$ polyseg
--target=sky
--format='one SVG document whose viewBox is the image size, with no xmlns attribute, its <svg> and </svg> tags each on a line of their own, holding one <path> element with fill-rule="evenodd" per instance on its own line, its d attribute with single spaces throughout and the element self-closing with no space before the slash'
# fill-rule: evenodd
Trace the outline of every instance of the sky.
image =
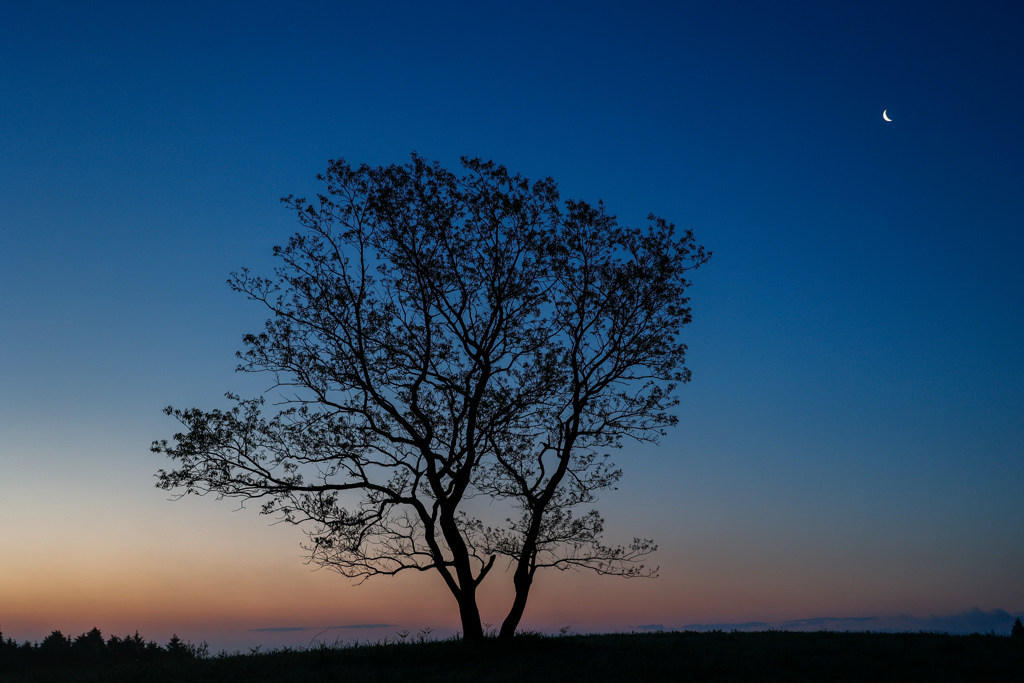
<svg viewBox="0 0 1024 683">
<path fill-rule="evenodd" d="M 1023 6 L 1005 2 L 584 2 L 84 3 L 6 3 L 0 35 L 0 631 L 20 641 L 87 631 L 209 641 L 215 649 L 387 637 L 428 627 L 443 635 L 459 628 L 455 603 L 437 576 L 379 577 L 359 586 L 303 562 L 301 531 L 213 497 L 170 501 L 153 476 L 165 463 L 148 446 L 178 429 L 162 407 L 222 407 L 226 390 L 253 397 L 269 388 L 267 378 L 234 372 L 243 334 L 261 329 L 265 313 L 225 285 L 231 271 L 273 272 L 272 248 L 299 228 L 279 197 L 313 195 L 330 158 L 374 165 L 405 163 L 413 151 L 455 169 L 462 155 L 492 159 L 529 178 L 554 177 L 563 197 L 605 202 L 623 225 L 644 225 L 652 212 L 694 232 L 714 256 L 692 279 L 693 323 L 683 333 L 693 380 L 680 390 L 679 424 L 659 446 L 629 446 L 615 457 L 625 473 L 618 490 L 600 496 L 609 541 L 654 537 L 659 579 L 629 580 L 570 572 L 540 575 L 521 626 L 595 632 L 716 625 L 772 625 L 1009 630 L 1009 617 L 1024 614 L 1024 284 L 1024 167 Z M 493 575 L 482 599 L 485 623 L 500 624 L 510 601 L 509 575 Z"/>
</svg>

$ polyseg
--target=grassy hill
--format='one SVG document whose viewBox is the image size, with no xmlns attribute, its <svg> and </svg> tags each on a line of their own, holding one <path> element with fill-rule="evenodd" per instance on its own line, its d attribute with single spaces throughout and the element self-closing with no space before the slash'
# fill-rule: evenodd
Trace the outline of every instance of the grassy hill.
<svg viewBox="0 0 1024 683">
<path fill-rule="evenodd" d="M 457 641 L 313 648 L 179 660 L 83 665 L 0 672 L 0 680 L 9 683 L 54 681 L 137 682 L 191 681 L 372 682 L 397 681 L 535 683 L 577 681 L 997 681 L 1024 680 L 1024 641 L 993 635 L 902 634 L 770 631 L 751 633 L 741 632 L 624 634 L 555 637 L 526 635 L 509 644 L 490 640 L 474 648 Z"/>
</svg>

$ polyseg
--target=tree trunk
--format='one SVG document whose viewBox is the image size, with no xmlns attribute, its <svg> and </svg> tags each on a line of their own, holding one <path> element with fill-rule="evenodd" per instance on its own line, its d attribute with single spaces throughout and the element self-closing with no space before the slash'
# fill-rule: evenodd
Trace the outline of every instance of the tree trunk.
<svg viewBox="0 0 1024 683">
<path fill-rule="evenodd" d="M 476 587 L 471 585 L 461 591 L 461 595 L 456 596 L 459 606 L 463 632 L 463 641 L 468 642 L 479 642 L 485 639 L 480 615 L 476 599 Z"/>
<path fill-rule="evenodd" d="M 499 634 L 499 640 L 509 640 L 513 638 L 524 613 L 533 579 L 532 571 L 527 567 L 521 564 L 517 569 L 513 578 L 515 593 L 513 604 L 501 627 Z"/>
<path fill-rule="evenodd" d="M 464 642 L 478 642 L 483 640 L 484 636 L 482 624 L 476 597 L 477 581 L 473 574 L 470 563 L 469 551 L 454 520 L 454 516 L 451 509 L 441 511 L 440 522 L 441 529 L 452 556 L 458 587 L 449 578 L 448 585 L 459 605 Z M 442 567 L 438 567 L 439 571 L 446 572 Z"/>
</svg>

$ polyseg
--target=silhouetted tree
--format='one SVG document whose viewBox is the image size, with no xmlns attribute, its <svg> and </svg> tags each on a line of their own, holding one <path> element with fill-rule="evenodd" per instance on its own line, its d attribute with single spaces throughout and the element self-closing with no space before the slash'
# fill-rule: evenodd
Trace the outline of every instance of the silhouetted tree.
<svg viewBox="0 0 1024 683">
<path fill-rule="evenodd" d="M 191 656 L 191 651 L 187 644 L 180 639 L 176 634 L 173 634 L 165 649 L 170 657 L 177 659 L 187 658 Z"/>
<path fill-rule="evenodd" d="M 120 657 L 126 661 L 138 660 L 145 654 L 146 642 L 137 629 L 134 635 L 126 635 L 120 642 Z"/>
<path fill-rule="evenodd" d="M 106 658 L 107 651 L 106 644 L 99 629 L 95 627 L 92 630 L 77 637 L 72 644 L 72 650 L 75 655 L 75 659 L 80 662 L 92 662 L 99 661 Z"/>
<path fill-rule="evenodd" d="M 0 630 L 0 662 L 5 662 L 12 661 L 17 656 L 18 646 L 17 642 L 10 637 L 4 638 L 2 630 Z"/>
<path fill-rule="evenodd" d="M 603 518 L 595 511 L 575 513 L 601 490 L 613 488 L 622 474 L 607 455 L 626 438 L 654 442 L 676 421 L 674 389 L 689 378 L 679 332 L 690 320 L 686 273 L 711 257 L 688 231 L 678 236 L 672 224 L 651 215 L 648 228 L 622 228 L 601 204 L 561 200 L 551 178 L 532 183 L 490 162 L 464 158 L 462 178 L 413 154 L 411 164 L 374 168 L 331 161 L 316 202 L 286 197 L 305 230 L 274 251 L 284 264 L 271 280 L 243 270 L 228 281 L 234 290 L 266 305 L 272 314 L 263 333 L 246 335 L 239 370 L 273 373 L 284 403 L 274 417 L 264 416 L 264 400 L 229 397 L 236 405 L 228 410 L 173 410 L 186 431 L 152 445 L 178 468 L 158 473 L 161 489 L 262 501 L 262 511 L 295 523 L 312 522 L 307 549 L 313 562 L 357 579 L 412 570 L 436 570 L 458 602 L 465 639 L 483 638 L 476 591 L 500 556 L 513 568 L 514 601 L 499 633 L 503 639 L 514 635 L 538 568 L 583 568 L 627 578 L 654 574 L 637 561 L 656 549 L 651 540 L 635 539 L 626 547 L 603 544 Z M 502 527 L 472 516 L 467 502 L 478 496 L 505 503 L 513 515 Z"/>
<path fill-rule="evenodd" d="M 1012 627 L 1011 632 L 1011 637 L 1020 641 L 1024 641 L 1024 626 L 1018 616 L 1015 621 Z"/>
<path fill-rule="evenodd" d="M 115 635 L 111 635 L 106 642 L 106 646 L 108 653 L 114 661 L 121 661 L 124 657 L 124 647 L 122 639 Z"/>
<path fill-rule="evenodd" d="M 55 630 L 41 642 L 39 649 L 39 653 L 42 660 L 48 663 L 65 663 L 70 657 L 72 643 L 70 637 L 65 637 L 59 630 Z"/>
</svg>

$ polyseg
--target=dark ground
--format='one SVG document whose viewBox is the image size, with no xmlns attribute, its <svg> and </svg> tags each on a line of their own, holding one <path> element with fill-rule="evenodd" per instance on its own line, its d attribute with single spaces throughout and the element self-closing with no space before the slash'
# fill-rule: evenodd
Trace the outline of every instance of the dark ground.
<svg viewBox="0 0 1024 683">
<path fill-rule="evenodd" d="M 526 635 L 509 644 L 489 640 L 474 648 L 455 641 L 281 650 L 265 653 L 212 656 L 204 659 L 92 665 L 0 672 L 2 683 L 65 681 L 123 682 L 206 681 L 358 682 L 411 681 L 507 682 L 631 681 L 1024 681 L 1024 642 L 1019 638 L 991 635 L 902 634 L 770 631 L 753 633 L 695 632 L 548 637 Z"/>
</svg>

